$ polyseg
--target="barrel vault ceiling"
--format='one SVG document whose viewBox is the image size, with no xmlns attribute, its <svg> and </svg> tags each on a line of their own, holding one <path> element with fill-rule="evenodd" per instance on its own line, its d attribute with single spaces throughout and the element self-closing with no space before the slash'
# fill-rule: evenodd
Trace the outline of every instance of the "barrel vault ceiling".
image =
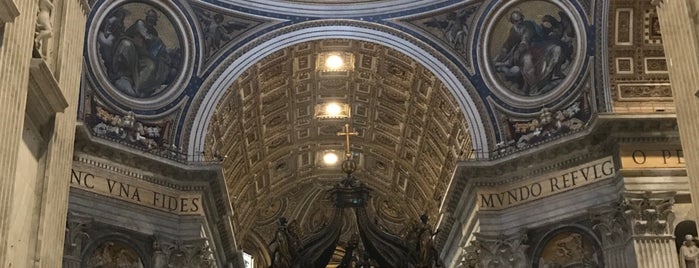
<svg viewBox="0 0 699 268">
<path fill-rule="evenodd" d="M 410 58 L 392 49 L 374 43 L 339 39 L 303 43 L 282 49 L 265 58 L 246 71 L 233 83 L 217 106 L 206 142 L 207 154 L 223 157 L 223 168 L 241 239 L 249 235 L 259 235 L 265 241 L 270 241 L 279 216 L 298 220 L 305 232 L 311 232 L 332 215 L 332 206 L 325 192 L 343 176 L 338 165 L 330 166 L 321 161 L 322 152 L 329 150 L 344 151 L 344 138 L 336 136 L 347 121 L 359 135 L 351 138 L 352 151 L 359 167 L 355 174 L 375 190 L 374 208 L 386 225 L 398 232 L 401 225 L 423 213 L 437 214 L 438 207 L 449 182 L 457 160 L 464 158 L 472 148 L 465 119 L 451 94 L 433 74 Z M 320 52 L 350 52 L 356 58 L 355 71 L 321 72 L 315 66 Z M 351 107 L 351 120 L 314 118 L 314 105 L 328 102 L 348 103 Z"/>
</svg>

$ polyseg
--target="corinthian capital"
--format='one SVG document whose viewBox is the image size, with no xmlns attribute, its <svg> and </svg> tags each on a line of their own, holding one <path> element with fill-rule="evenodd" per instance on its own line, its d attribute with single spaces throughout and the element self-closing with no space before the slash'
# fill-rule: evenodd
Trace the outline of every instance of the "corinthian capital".
<svg viewBox="0 0 699 268">
<path fill-rule="evenodd" d="M 656 192 L 646 191 L 644 192 L 624 192 L 624 204 L 625 213 L 630 221 L 633 236 L 671 235 L 673 232 L 673 224 L 675 217 L 671 207 L 674 203 L 675 192 Z"/>
<path fill-rule="evenodd" d="M 81 256 L 84 246 L 90 241 L 90 237 L 86 231 L 89 229 L 92 222 L 92 218 L 85 216 L 74 214 L 76 213 L 69 212 L 67 219 L 66 226 L 66 231 L 64 243 L 64 255 L 77 257 Z"/>
<path fill-rule="evenodd" d="M 482 267 L 521 268 L 526 267 L 527 260 L 526 255 L 526 251 L 529 247 L 526 232 L 520 232 L 520 233 L 506 237 L 490 237 L 483 235 L 475 234 L 480 248 L 480 258 L 482 263 Z"/>
<path fill-rule="evenodd" d="M 623 244 L 629 239 L 630 225 L 625 213 L 625 207 L 623 199 L 621 201 L 608 206 L 601 207 L 590 209 L 590 218 L 593 224 L 593 229 L 597 231 L 601 236 L 604 247 L 611 247 Z"/>
</svg>

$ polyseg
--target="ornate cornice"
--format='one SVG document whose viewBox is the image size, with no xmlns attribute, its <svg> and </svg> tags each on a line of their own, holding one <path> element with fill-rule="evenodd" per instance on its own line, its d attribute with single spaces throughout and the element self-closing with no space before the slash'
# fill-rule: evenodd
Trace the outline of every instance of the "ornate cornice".
<svg viewBox="0 0 699 268">
<path fill-rule="evenodd" d="M 618 154 L 617 144 L 623 142 L 649 143 L 668 142 L 675 143 L 679 141 L 676 118 L 675 114 L 660 113 L 658 114 L 600 114 L 591 127 L 572 137 L 514 154 L 505 158 L 487 161 L 463 161 L 458 163 L 452 183 L 446 195 L 440 212 L 445 215 L 440 228 L 446 234 L 438 236 L 437 242 L 441 247 L 448 239 L 447 234 L 451 234 L 451 230 L 457 220 L 454 215 L 460 215 L 465 213 L 457 212 L 457 208 L 461 210 L 471 210 L 475 207 L 459 207 L 461 203 L 469 201 L 477 186 L 496 186 L 516 182 L 529 177 L 575 166 L 590 160 L 605 156 Z"/>
</svg>

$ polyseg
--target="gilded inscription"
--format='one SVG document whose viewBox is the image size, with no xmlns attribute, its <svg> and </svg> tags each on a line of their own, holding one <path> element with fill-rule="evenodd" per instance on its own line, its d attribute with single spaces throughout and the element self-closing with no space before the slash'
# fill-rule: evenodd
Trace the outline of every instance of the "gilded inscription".
<svg viewBox="0 0 699 268">
<path fill-rule="evenodd" d="M 620 147 L 620 151 L 621 165 L 623 169 L 639 169 L 662 168 L 685 168 L 686 166 L 682 148 L 681 145 L 644 145 L 622 144 Z"/>
</svg>

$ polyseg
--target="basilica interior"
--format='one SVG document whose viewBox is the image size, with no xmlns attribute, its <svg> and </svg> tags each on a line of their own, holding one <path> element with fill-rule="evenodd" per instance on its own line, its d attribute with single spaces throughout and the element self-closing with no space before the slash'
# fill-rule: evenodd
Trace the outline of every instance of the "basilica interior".
<svg viewBox="0 0 699 268">
<path fill-rule="evenodd" d="M 378 267 L 382 268 L 591 267 L 699 267 L 697 230 L 699 182 L 691 179 L 699 176 L 699 120 L 699 0 L 64 0 L 0 0 L 0 265 L 4 267 L 235 268 Z"/>
</svg>

